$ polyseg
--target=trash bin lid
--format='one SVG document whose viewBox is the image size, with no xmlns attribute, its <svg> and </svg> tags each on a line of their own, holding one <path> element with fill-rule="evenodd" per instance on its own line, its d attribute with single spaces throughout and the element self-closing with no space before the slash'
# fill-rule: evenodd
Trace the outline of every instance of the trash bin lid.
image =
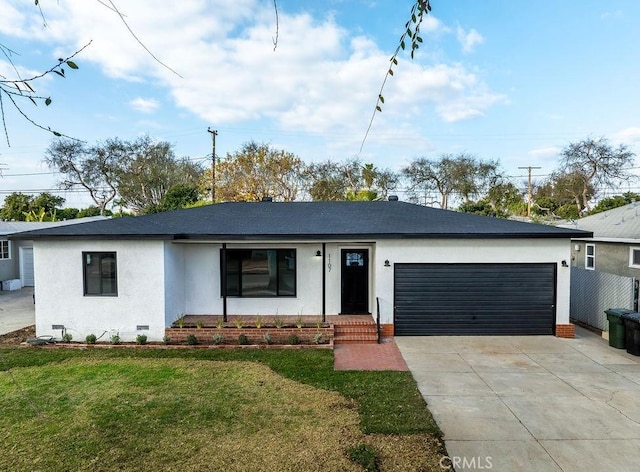
<svg viewBox="0 0 640 472">
<path fill-rule="evenodd" d="M 608 315 L 614 316 L 618 316 L 622 317 L 626 314 L 630 314 L 634 313 L 633 310 L 624 308 L 610 308 L 604 311 Z"/>
<path fill-rule="evenodd" d="M 628 320 L 637 321 L 635 322 L 640 322 L 640 313 L 636 312 L 632 312 L 630 313 L 626 313 L 622 314 L 622 318 Z"/>
</svg>

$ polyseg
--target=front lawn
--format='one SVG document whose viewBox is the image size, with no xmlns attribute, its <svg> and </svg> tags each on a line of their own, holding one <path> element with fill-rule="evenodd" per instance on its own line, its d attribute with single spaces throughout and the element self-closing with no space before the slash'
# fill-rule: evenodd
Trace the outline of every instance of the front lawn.
<svg viewBox="0 0 640 472">
<path fill-rule="evenodd" d="M 348 450 L 367 443 L 376 449 L 381 470 L 436 470 L 444 452 L 439 431 L 408 372 L 334 372 L 332 351 L 317 350 L 69 350 L 29 349 L 0 349 L 0 439 L 2 443 L 1 470 L 364 470 L 348 459 Z"/>
</svg>

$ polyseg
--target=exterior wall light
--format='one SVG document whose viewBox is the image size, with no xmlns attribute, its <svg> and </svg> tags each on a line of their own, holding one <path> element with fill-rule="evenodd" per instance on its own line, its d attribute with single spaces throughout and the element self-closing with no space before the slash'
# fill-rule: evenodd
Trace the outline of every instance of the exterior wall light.
<svg viewBox="0 0 640 472">
<path fill-rule="evenodd" d="M 390 262 L 388 259 L 384 261 L 384 266 L 386 267 L 390 267 Z"/>
<path fill-rule="evenodd" d="M 562 260 L 561 263 L 562 267 L 568 267 L 568 264 L 566 260 Z"/>
<path fill-rule="evenodd" d="M 315 257 L 321 257 L 322 254 L 320 250 L 317 250 L 315 255 L 317 256 Z"/>
</svg>

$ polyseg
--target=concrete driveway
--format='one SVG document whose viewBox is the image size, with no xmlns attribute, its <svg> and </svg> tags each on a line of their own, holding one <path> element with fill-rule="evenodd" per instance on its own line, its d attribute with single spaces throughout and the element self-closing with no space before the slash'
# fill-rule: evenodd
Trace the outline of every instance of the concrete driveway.
<svg viewBox="0 0 640 472">
<path fill-rule="evenodd" d="M 478 337 L 396 337 L 395 340 L 444 436 L 446 446 L 451 462 L 443 460 L 443 471 L 452 462 L 456 470 L 533 471 L 537 472 L 552 471 L 574 472 L 614 470 L 619 471 L 637 471 L 640 463 L 640 358 L 609 346 L 606 340 L 578 327 L 575 339 L 564 339 L 548 336 Z"/>
<path fill-rule="evenodd" d="M 20 290 L 10 291 L 0 291 L 0 335 L 26 327 L 35 324 L 35 313 L 33 299 L 33 288 L 28 287 Z"/>
</svg>

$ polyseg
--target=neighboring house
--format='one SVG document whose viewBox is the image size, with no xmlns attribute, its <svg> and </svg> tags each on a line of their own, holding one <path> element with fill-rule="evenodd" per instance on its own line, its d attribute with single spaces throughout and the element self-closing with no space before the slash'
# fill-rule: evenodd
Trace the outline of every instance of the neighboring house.
<svg viewBox="0 0 640 472">
<path fill-rule="evenodd" d="M 105 219 L 104 217 L 89 217 L 77 219 L 54 222 L 30 222 L 0 221 L 0 281 L 20 279 L 20 286 L 27 287 L 34 286 L 33 243 L 31 240 L 10 240 L 9 236 L 13 235 L 20 232 L 42 229 L 65 225 L 76 224 Z"/>
<path fill-rule="evenodd" d="M 588 231 L 593 233 L 593 237 L 578 237 L 573 239 L 571 250 L 572 267 L 595 272 L 594 277 L 588 277 L 584 274 L 578 275 L 586 281 L 574 289 L 572 296 L 575 300 L 575 306 L 580 306 L 580 311 L 592 311 L 591 316 L 599 315 L 600 321 L 592 324 L 601 329 L 605 329 L 603 309 L 610 308 L 611 303 L 616 306 L 638 310 L 638 279 L 640 275 L 640 203 L 632 203 L 627 205 L 592 215 L 560 225 L 565 228 Z M 587 307 L 590 296 L 593 300 L 592 308 Z"/>
<path fill-rule="evenodd" d="M 561 224 L 562 227 L 593 232 L 593 238 L 578 237 L 574 239 L 571 257 L 573 266 L 590 270 L 595 270 L 630 277 L 640 277 L 640 203 L 633 203 L 627 205 L 582 218 L 569 223 Z"/>
<path fill-rule="evenodd" d="M 501 334 L 543 334 L 573 337 L 573 325 L 569 324 L 570 246 L 570 238 L 589 237 L 590 233 L 436 209 L 395 201 L 379 202 L 290 202 L 224 203 L 170 212 L 39 230 L 14 236 L 18 240 L 33 239 L 38 293 L 36 300 L 37 335 L 59 335 L 62 326 L 78 340 L 91 333 L 118 332 L 123 340 L 133 340 L 137 334 L 146 334 L 150 340 L 161 340 L 167 327 L 181 315 L 327 315 L 380 313 L 384 335 Z"/>
</svg>

